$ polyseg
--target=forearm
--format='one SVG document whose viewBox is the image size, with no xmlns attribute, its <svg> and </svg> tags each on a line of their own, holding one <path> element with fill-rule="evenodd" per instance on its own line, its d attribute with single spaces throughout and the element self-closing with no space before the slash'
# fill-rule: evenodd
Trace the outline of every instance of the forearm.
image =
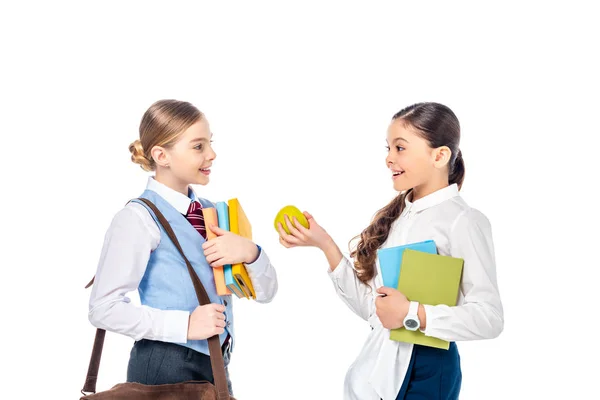
<svg viewBox="0 0 600 400">
<path fill-rule="evenodd" d="M 333 240 L 329 240 L 321 249 L 326 257 L 328 262 L 330 271 L 334 271 L 338 266 L 343 257 L 342 252 Z"/>
</svg>

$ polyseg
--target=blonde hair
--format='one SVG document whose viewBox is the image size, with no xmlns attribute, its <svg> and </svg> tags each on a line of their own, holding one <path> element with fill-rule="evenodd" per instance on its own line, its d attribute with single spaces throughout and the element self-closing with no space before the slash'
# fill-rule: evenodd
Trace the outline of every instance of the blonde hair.
<svg viewBox="0 0 600 400">
<path fill-rule="evenodd" d="M 168 148 L 174 144 L 182 133 L 195 123 L 199 121 L 203 118 L 203 114 L 194 106 L 188 102 L 173 100 L 159 100 L 150 106 L 143 116 L 139 128 L 139 139 L 137 139 L 129 145 L 129 149 L 132 162 L 140 165 L 143 170 L 148 171 L 154 171 L 157 165 L 151 155 L 151 150 L 156 146 Z"/>
</svg>

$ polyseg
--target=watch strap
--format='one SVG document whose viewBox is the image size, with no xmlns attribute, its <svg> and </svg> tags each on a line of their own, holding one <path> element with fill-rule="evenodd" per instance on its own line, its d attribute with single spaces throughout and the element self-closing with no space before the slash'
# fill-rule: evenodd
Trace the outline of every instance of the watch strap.
<svg viewBox="0 0 600 400">
<path fill-rule="evenodd" d="M 419 302 L 415 301 L 411 301 L 409 306 L 408 315 L 418 315 L 418 312 Z"/>
</svg>

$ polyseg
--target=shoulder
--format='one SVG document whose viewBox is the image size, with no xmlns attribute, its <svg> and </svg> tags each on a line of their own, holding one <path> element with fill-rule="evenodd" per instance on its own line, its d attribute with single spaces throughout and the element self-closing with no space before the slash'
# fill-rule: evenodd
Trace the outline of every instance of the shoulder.
<svg viewBox="0 0 600 400">
<path fill-rule="evenodd" d="M 132 235 L 148 235 L 149 237 L 157 246 L 160 240 L 160 231 L 154 219 L 147 208 L 138 202 L 131 201 L 114 215 L 110 228 L 111 230 L 120 229 L 127 231 Z"/>
<path fill-rule="evenodd" d="M 460 197 L 455 200 L 456 210 L 452 223 L 451 232 L 456 233 L 463 233 L 469 230 L 474 230 L 487 231 L 491 230 L 491 224 L 487 216 L 483 212 L 476 208 L 470 206 Z"/>
</svg>

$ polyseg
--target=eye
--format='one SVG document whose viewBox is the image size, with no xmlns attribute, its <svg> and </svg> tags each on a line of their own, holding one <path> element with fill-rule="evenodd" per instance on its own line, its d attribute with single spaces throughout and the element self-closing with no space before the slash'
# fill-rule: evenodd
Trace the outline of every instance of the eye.
<svg viewBox="0 0 600 400">
<path fill-rule="evenodd" d="M 202 150 L 203 149 L 203 145 L 201 144 L 197 144 L 199 145 L 194 146 L 194 149 L 198 150 Z"/>
<path fill-rule="evenodd" d="M 385 147 L 388 152 L 390 151 L 390 147 L 386 145 Z"/>
<path fill-rule="evenodd" d="M 396 146 L 397 151 L 399 151 L 399 152 L 404 150 L 404 148 L 400 146 Z"/>
</svg>

